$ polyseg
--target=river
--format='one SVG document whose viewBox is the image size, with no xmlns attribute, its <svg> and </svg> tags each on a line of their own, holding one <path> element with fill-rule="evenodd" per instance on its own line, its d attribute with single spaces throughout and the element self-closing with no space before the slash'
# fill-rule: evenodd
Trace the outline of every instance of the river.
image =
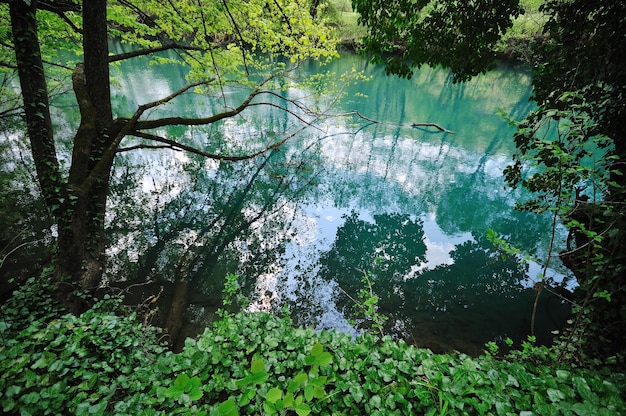
<svg viewBox="0 0 626 416">
<path fill-rule="evenodd" d="M 226 274 L 237 274 L 252 311 L 273 311 L 288 308 L 296 324 L 358 333 L 363 316 L 354 312 L 352 300 L 363 286 L 366 274 L 378 299 L 379 312 L 388 318 L 386 332 L 436 351 L 455 349 L 476 354 L 486 342 L 510 337 L 517 341 L 527 337 L 541 263 L 502 256 L 485 237 L 489 228 L 537 259 L 545 258 L 552 218 L 516 211 L 513 207 L 522 194 L 505 186 L 502 171 L 512 159 L 514 131 L 499 114 L 499 110 L 520 119 L 534 106 L 529 102 L 531 75 L 527 68 L 502 66 L 469 82 L 453 85 L 448 71 L 422 67 L 410 81 L 386 76 L 383 69 L 349 53 L 328 65 L 333 83 L 353 67 L 371 78 L 346 87 L 340 100 L 329 111 L 336 114 L 356 111 L 374 123 L 358 117 L 331 117 L 294 136 L 279 149 L 241 163 L 218 161 L 171 150 L 147 149 L 118 154 L 109 204 L 110 263 L 107 277 L 111 285 L 120 280 L 156 282 L 149 291 L 185 275 L 190 287 L 184 334 L 192 336 L 215 318 Z M 298 121 L 276 108 L 258 106 L 242 115 L 204 128 L 174 128 L 157 132 L 216 153 L 239 154 L 255 151 L 296 130 Z M 185 68 L 171 64 L 151 65 L 139 60 L 122 64 L 114 72 L 114 107 L 118 115 L 128 115 L 140 104 L 163 97 L 184 85 Z M 540 341 L 549 342 L 551 330 L 560 327 L 568 312 L 559 299 L 544 293 L 540 299 L 536 327 Z M 188 115 L 219 111 L 224 104 L 220 99 L 204 95 L 187 95 L 150 115 L 181 114 Z M 305 87 L 284 89 L 285 96 L 327 104 Z M 320 72 L 318 64 L 302 66 L 302 77 Z M 243 97 L 244 91 L 227 89 L 229 104 Z M 431 127 L 412 127 L 412 123 L 435 123 L 451 132 Z M 551 269 L 547 277 L 561 281 L 562 271 Z M 123 142 L 125 150 L 143 142 Z M 75 124 L 68 112 L 67 125 Z"/>
</svg>

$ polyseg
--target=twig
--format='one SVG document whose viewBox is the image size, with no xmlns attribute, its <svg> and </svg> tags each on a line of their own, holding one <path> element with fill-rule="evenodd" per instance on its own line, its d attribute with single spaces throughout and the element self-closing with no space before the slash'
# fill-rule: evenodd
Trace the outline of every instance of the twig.
<svg viewBox="0 0 626 416">
<path fill-rule="evenodd" d="M 370 118 L 363 115 L 357 110 L 354 110 L 347 113 L 336 115 L 339 116 L 344 116 L 355 115 L 364 120 L 377 124 L 383 124 L 401 127 L 409 127 L 413 128 L 424 127 L 432 127 L 437 129 L 445 133 L 452 134 L 456 134 L 453 131 L 446 129 L 435 123 L 428 122 L 422 123 L 400 124 L 393 123 L 376 120 Z"/>
<path fill-rule="evenodd" d="M 43 239 L 39 239 L 37 240 L 23 243 L 11 250 L 0 260 L 0 270 L 4 264 L 6 259 L 13 253 L 21 248 L 30 244 L 34 244 L 44 240 Z"/>
</svg>

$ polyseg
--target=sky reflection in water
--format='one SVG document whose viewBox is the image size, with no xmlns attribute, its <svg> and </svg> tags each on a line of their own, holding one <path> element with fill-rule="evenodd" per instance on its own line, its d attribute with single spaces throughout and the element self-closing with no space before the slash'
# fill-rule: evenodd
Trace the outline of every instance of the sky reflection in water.
<svg viewBox="0 0 626 416">
<path fill-rule="evenodd" d="M 389 332 L 435 350 L 456 349 L 476 353 L 487 341 L 509 336 L 519 340 L 528 333 L 536 277 L 541 265 L 524 266 L 512 259 L 503 259 L 485 238 L 488 227 L 508 237 L 513 244 L 542 259 L 547 247 L 550 218 L 517 212 L 512 208 L 520 193 L 504 187 L 502 172 L 513 150 L 512 130 L 496 112 L 500 109 L 519 118 L 529 110 L 530 76 L 524 69 L 502 68 L 463 85 L 452 85 L 447 71 L 424 68 L 410 81 L 385 76 L 382 68 L 366 65 L 360 57 L 346 56 L 331 65 L 338 73 L 354 67 L 365 68 L 373 80 L 350 89 L 336 111 L 355 111 L 390 124 L 369 124 L 361 120 L 328 121 L 324 135 L 314 130 L 293 139 L 279 151 L 250 162 L 231 164 L 202 160 L 177 153 L 124 154 L 117 166 L 115 182 L 121 191 L 111 196 L 113 272 L 145 279 L 173 279 L 172 262 L 192 246 L 195 262 L 188 268 L 194 287 L 190 319 L 199 328 L 218 304 L 224 274 L 237 272 L 253 301 L 249 310 L 275 310 L 288 303 L 297 323 L 357 333 L 347 320 L 353 317 L 351 301 L 343 292 L 356 296 L 363 271 L 371 273 L 381 312 L 389 317 Z M 269 109 L 262 109 L 206 129 L 173 129 L 162 133 L 185 138 L 192 143 L 224 148 L 218 138 L 226 138 L 228 151 L 241 150 L 247 142 L 272 141 L 294 125 L 287 116 Z M 137 67 L 121 80 L 116 97 L 119 114 L 180 87 L 182 69 L 171 66 Z M 537 324 L 544 340 L 565 315 L 559 300 L 543 296 Z M 187 112 L 219 106 L 205 97 L 189 97 L 162 111 Z M 434 122 L 456 133 L 448 134 L 432 129 L 400 127 L 415 122 Z M 142 207 L 135 212 L 120 211 L 128 194 Z"/>
</svg>

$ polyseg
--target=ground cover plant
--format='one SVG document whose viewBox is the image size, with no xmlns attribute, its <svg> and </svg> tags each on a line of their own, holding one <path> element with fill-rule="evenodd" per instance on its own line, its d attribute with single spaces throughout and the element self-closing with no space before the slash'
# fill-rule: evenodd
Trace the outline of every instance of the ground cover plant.
<svg viewBox="0 0 626 416">
<path fill-rule="evenodd" d="M 387 414 L 568 414 L 618 415 L 626 411 L 625 397 L 626 379 L 623 374 L 558 365 L 550 349 L 525 343 L 522 349 L 504 359 L 499 358 L 496 344 L 490 343 L 484 356 L 474 357 L 459 353 L 438 354 L 370 333 L 355 338 L 336 332 L 293 327 L 289 319 L 264 313 L 225 313 L 197 339 L 188 339 L 181 353 L 174 353 L 161 346 L 156 329 L 143 325 L 137 315 L 122 307 L 118 298 L 108 297 L 80 316 L 62 314 L 40 278 L 31 281 L 3 306 L 0 321 L 0 408 L 4 414 L 117 414 L 148 415 L 163 414 L 226 415 L 249 414 Z"/>
</svg>

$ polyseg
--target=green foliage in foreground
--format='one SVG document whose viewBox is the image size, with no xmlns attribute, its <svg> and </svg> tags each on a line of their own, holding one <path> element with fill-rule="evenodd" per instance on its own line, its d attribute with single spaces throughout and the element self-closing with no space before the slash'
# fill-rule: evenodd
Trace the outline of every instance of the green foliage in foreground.
<svg viewBox="0 0 626 416">
<path fill-rule="evenodd" d="M 489 354 L 475 358 L 462 354 L 439 354 L 368 334 L 353 339 L 345 334 L 292 327 L 289 320 L 262 313 L 226 314 L 196 340 L 188 339 L 182 352 L 176 354 L 166 350 L 159 344 L 155 330 L 141 325 L 133 314 L 119 315 L 111 311 L 120 310 L 118 300 L 104 300 L 81 316 L 61 315 L 42 293 L 32 290 L 32 286 L 17 293 L 3 308 L 0 320 L 0 408 L 4 414 L 192 414 L 196 415 L 279 414 L 369 414 L 541 414 L 616 415 L 626 412 L 624 375 L 549 366 L 532 349 L 516 355 L 517 361 L 499 360 Z"/>
</svg>

